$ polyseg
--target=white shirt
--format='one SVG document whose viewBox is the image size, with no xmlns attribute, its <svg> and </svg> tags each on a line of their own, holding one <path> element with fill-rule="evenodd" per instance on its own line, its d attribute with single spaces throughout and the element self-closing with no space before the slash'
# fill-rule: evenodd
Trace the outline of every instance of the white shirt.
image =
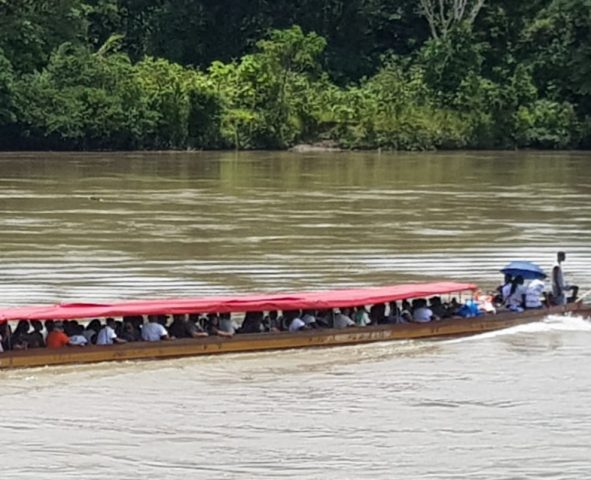
<svg viewBox="0 0 591 480">
<path fill-rule="evenodd" d="M 294 318 L 291 322 L 289 327 L 289 331 L 291 332 L 295 332 L 300 330 L 301 328 L 306 326 L 306 324 L 302 319 L 298 318 Z"/>
<path fill-rule="evenodd" d="M 526 289 L 524 285 L 518 285 L 514 293 L 510 295 L 506 300 L 506 307 L 518 307 L 522 306 L 523 297 L 526 293 Z"/>
<path fill-rule="evenodd" d="M 115 342 L 113 340 L 118 337 L 115 332 L 110 326 L 105 326 L 98 332 L 96 344 L 99 345 L 111 345 Z"/>
<path fill-rule="evenodd" d="M 545 286 L 543 281 L 536 279 L 531 282 L 528 286 L 526 292 L 526 308 L 538 308 L 542 307 L 541 297 L 544 291 Z"/>
<path fill-rule="evenodd" d="M 162 337 L 167 335 L 167 332 L 164 326 L 158 323 L 150 322 L 142 325 L 141 337 L 143 341 L 147 341 L 151 342 L 160 341 Z"/>
<path fill-rule="evenodd" d="M 433 311 L 426 307 L 421 307 L 416 309 L 415 308 L 413 315 L 413 319 L 415 322 L 422 323 L 427 323 L 431 321 L 433 316 Z"/>
<path fill-rule="evenodd" d="M 313 316 L 315 315 L 307 314 L 303 316 L 302 320 L 304 323 L 304 324 L 308 325 L 312 324 L 316 322 L 316 318 Z"/>
<path fill-rule="evenodd" d="M 238 326 L 236 322 L 230 318 L 222 318 L 219 322 L 219 329 L 226 332 L 234 334 Z"/>
<path fill-rule="evenodd" d="M 84 335 L 74 335 L 69 338 L 69 344 L 75 346 L 83 346 L 87 345 L 88 341 L 85 337 Z"/>
<path fill-rule="evenodd" d="M 345 315 L 341 313 L 338 313 L 334 315 L 334 328 L 344 328 L 352 326 L 356 325 L 355 324 L 355 323 L 352 319 Z"/>
</svg>

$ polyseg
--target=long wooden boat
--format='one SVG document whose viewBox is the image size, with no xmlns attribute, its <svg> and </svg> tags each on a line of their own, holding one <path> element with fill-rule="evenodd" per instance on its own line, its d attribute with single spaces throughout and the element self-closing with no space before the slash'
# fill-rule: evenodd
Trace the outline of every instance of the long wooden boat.
<svg viewBox="0 0 591 480">
<path fill-rule="evenodd" d="M 591 317 L 591 305 L 578 303 L 515 313 L 511 312 L 467 318 L 450 319 L 422 324 L 393 324 L 341 329 L 316 329 L 291 333 L 287 332 L 236 335 L 232 338 L 211 337 L 154 342 L 138 342 L 105 346 L 67 347 L 60 349 L 35 349 L 0 353 L 0 369 L 5 369 L 103 362 L 177 358 L 218 354 L 351 345 L 400 340 L 470 335 L 492 331 L 541 320 L 549 315 L 571 314 Z M 260 310 L 322 309 L 374 304 L 398 300 L 476 290 L 476 285 L 448 282 L 406 285 L 368 289 L 342 290 L 287 295 L 283 294 L 236 297 L 220 297 L 196 299 L 143 301 L 108 304 L 70 304 L 50 306 L 13 308 L 0 311 L 0 322 L 23 319 L 49 319 L 60 320 L 115 316 L 211 312 L 242 312 Z"/>
</svg>

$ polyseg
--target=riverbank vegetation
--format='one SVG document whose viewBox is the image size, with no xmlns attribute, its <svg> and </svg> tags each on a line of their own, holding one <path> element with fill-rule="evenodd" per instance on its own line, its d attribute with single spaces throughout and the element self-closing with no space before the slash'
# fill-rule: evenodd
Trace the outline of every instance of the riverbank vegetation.
<svg viewBox="0 0 591 480">
<path fill-rule="evenodd" d="M 591 0 L 372 0 L 282 0 L 250 2 L 225 0 L 1 0 L 0 5 L 0 148 L 9 149 L 268 149 L 285 148 L 301 142 L 323 142 L 346 148 L 385 148 L 407 150 L 471 148 L 589 148 L 591 138 Z"/>
</svg>

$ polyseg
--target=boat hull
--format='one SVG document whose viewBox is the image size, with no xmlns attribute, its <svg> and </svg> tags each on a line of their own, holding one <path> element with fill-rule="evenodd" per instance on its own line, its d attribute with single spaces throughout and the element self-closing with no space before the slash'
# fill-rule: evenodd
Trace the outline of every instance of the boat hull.
<svg viewBox="0 0 591 480">
<path fill-rule="evenodd" d="M 540 320 L 551 314 L 572 314 L 591 317 L 591 305 L 574 304 L 564 307 L 556 307 L 540 310 L 531 310 L 521 313 L 506 313 L 466 319 L 453 319 L 422 324 L 383 325 L 358 328 L 336 329 L 322 329 L 291 333 L 287 332 L 237 335 L 232 338 L 211 337 L 196 339 L 184 339 L 151 343 L 141 342 L 107 346 L 67 347 L 60 349 L 40 349 L 0 353 L 0 369 L 26 368 L 56 365 L 84 364 L 111 361 L 127 361 L 176 358 L 229 353 L 237 353 L 319 347 L 341 346 L 400 340 L 470 335 L 503 329 Z"/>
</svg>

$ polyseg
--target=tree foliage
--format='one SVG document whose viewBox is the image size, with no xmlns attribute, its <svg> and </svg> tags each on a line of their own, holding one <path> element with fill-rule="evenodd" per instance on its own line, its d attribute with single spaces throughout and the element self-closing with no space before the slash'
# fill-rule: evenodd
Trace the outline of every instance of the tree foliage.
<svg viewBox="0 0 591 480">
<path fill-rule="evenodd" d="M 285 148 L 299 142 L 329 141 L 348 148 L 430 149 L 439 148 L 577 148 L 591 144 L 591 0 L 418 0 L 284 0 L 248 2 L 229 0 L 0 0 L 0 145 L 4 148 L 122 149 L 162 148 Z"/>
<path fill-rule="evenodd" d="M 436 39 L 444 39 L 457 28 L 467 25 L 472 25 L 485 3 L 485 0 L 419 0 L 422 11 L 429 24 L 432 37 Z"/>
<path fill-rule="evenodd" d="M 12 66 L 1 50 L 0 51 L 0 129 L 3 125 L 7 125 L 15 121 L 15 116 L 13 111 L 14 77 Z"/>
</svg>

